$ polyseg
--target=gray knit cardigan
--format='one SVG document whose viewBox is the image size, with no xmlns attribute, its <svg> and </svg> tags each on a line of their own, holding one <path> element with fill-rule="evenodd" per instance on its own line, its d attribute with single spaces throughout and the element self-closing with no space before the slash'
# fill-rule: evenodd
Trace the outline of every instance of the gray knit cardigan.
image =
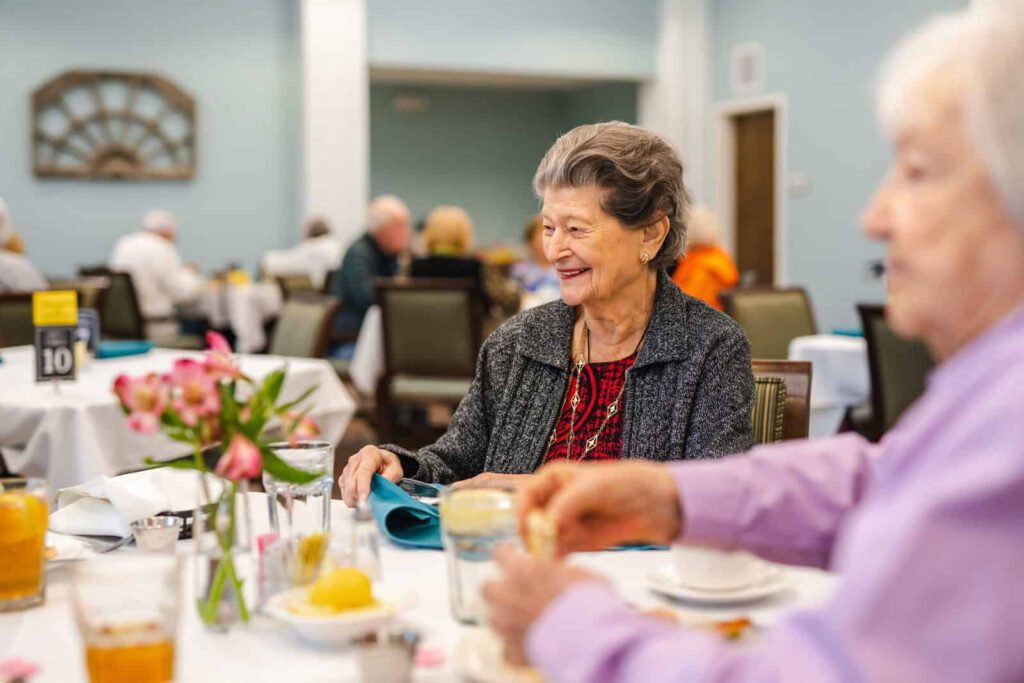
<svg viewBox="0 0 1024 683">
<path fill-rule="evenodd" d="M 626 380 L 621 457 L 660 461 L 717 457 L 746 450 L 752 446 L 751 413 L 754 395 L 749 343 L 742 329 L 730 318 L 684 293 L 663 273 L 659 273 L 653 311 L 643 347 Z M 392 444 L 380 446 L 399 455 L 406 477 L 445 483 L 465 479 L 484 472 L 531 473 L 542 463 L 550 435 L 560 413 L 569 378 L 571 347 L 575 310 L 559 300 L 521 313 L 505 322 L 486 339 L 479 354 L 474 381 L 453 416 L 449 430 L 433 444 L 414 452 Z"/>
</svg>

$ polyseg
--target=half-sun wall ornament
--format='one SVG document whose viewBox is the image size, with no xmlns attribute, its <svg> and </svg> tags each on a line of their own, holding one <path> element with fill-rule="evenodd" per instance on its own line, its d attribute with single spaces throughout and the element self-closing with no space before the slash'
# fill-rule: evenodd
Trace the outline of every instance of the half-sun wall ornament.
<svg viewBox="0 0 1024 683">
<path fill-rule="evenodd" d="M 33 167 L 36 176 L 93 179 L 136 180 L 176 180 L 193 178 L 196 170 L 196 106 L 192 97 L 168 79 L 158 75 L 131 72 L 74 70 L 62 73 L 36 89 L 32 96 Z"/>
</svg>

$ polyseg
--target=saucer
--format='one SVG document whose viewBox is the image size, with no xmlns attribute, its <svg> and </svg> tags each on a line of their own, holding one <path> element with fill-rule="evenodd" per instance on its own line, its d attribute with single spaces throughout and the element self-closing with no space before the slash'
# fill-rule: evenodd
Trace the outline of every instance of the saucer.
<svg viewBox="0 0 1024 683">
<path fill-rule="evenodd" d="M 473 683 L 543 683 L 544 680 L 537 671 L 531 668 L 523 668 L 511 667 L 504 662 L 501 644 L 489 629 L 477 627 L 465 630 L 454 651 L 453 662 L 454 668 L 464 679 Z"/>
<path fill-rule="evenodd" d="M 784 574 L 777 568 L 769 567 L 762 578 L 754 583 L 736 588 L 717 590 L 700 589 L 685 585 L 678 579 L 672 566 L 668 565 L 648 575 L 648 587 L 653 591 L 662 595 L 684 601 L 713 605 L 729 605 L 760 600 L 778 593 L 785 589 L 788 583 Z"/>
</svg>

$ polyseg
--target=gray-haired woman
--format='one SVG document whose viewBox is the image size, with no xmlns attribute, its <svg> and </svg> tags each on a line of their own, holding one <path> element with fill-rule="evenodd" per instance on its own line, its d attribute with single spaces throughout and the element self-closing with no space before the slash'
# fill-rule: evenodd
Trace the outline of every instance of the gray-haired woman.
<svg viewBox="0 0 1024 683">
<path fill-rule="evenodd" d="M 346 504 L 367 497 L 374 472 L 396 481 L 403 476 L 446 483 L 471 479 L 470 485 L 520 479 L 548 460 L 613 460 L 635 458 L 660 461 L 716 457 L 744 450 L 752 445 L 751 410 L 754 392 L 748 341 L 739 327 L 726 316 L 683 294 L 664 272 L 684 248 L 687 201 L 681 162 L 673 149 L 654 133 L 622 122 L 581 126 L 560 137 L 542 159 L 534 179 L 534 191 L 543 200 L 544 248 L 560 279 L 561 300 L 515 315 L 486 340 L 479 356 L 474 384 L 454 415 L 449 430 L 437 442 L 414 453 L 395 445 L 365 447 L 350 459 L 339 481 Z"/>
</svg>

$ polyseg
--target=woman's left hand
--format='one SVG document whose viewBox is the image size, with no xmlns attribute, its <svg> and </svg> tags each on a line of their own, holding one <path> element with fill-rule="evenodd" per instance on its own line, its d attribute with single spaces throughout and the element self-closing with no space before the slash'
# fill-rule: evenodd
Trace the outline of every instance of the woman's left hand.
<svg viewBox="0 0 1024 683">
<path fill-rule="evenodd" d="M 504 488 L 517 488 L 533 478 L 534 474 L 503 474 L 499 473 L 485 472 L 469 479 L 463 480 L 456 482 L 452 485 L 453 489 L 489 488 L 493 487 Z"/>
<path fill-rule="evenodd" d="M 533 557 L 506 545 L 495 550 L 495 558 L 502 571 L 501 577 L 486 582 L 483 587 L 483 595 L 489 606 L 489 621 L 492 628 L 504 641 L 506 658 L 511 665 L 526 665 L 525 640 L 529 629 L 558 595 L 579 582 L 598 579 L 596 575 L 557 561 Z"/>
</svg>

